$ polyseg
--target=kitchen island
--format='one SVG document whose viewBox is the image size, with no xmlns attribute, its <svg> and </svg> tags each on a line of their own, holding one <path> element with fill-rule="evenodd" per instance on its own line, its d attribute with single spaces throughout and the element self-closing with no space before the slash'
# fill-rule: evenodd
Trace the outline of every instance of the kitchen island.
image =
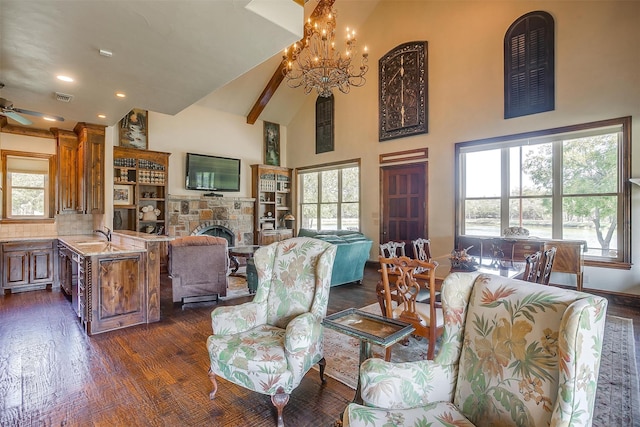
<svg viewBox="0 0 640 427">
<path fill-rule="evenodd" d="M 66 290 L 70 290 L 73 306 L 87 334 L 91 335 L 135 325 L 147 322 L 147 274 L 145 266 L 146 251 L 140 248 L 116 244 L 92 235 L 58 236 L 58 248 L 60 259 L 59 271 L 61 287 Z"/>
<path fill-rule="evenodd" d="M 146 323 L 152 323 L 160 320 L 160 275 L 162 270 L 166 272 L 167 260 L 167 243 L 174 238 L 168 236 L 151 234 L 133 231 L 121 230 L 113 232 L 113 243 L 128 247 L 133 247 L 145 250 L 146 254 L 145 260 L 146 274 L 147 278 L 145 291 L 147 318 Z"/>
</svg>

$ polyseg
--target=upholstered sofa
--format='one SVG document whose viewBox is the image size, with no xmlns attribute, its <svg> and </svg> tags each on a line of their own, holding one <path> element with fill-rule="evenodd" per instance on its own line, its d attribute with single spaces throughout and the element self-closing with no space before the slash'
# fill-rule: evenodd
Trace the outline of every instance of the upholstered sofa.
<svg viewBox="0 0 640 427">
<path fill-rule="evenodd" d="M 331 286 L 334 286 L 357 281 L 361 282 L 363 278 L 365 264 L 369 257 L 372 241 L 361 233 L 347 230 L 323 230 L 319 231 L 307 229 L 300 229 L 298 233 L 298 237 L 310 237 L 322 240 L 337 245 L 337 251 L 333 267 L 333 271 L 331 281 Z"/>
<path fill-rule="evenodd" d="M 177 238 L 169 243 L 168 250 L 168 272 L 172 279 L 173 302 L 185 302 L 201 300 L 207 297 L 212 297 L 226 296 L 229 267 L 228 244 L 226 238 L 202 235 L 197 236 L 188 236 Z"/>
<path fill-rule="evenodd" d="M 452 273 L 444 281 L 441 294 L 445 320 L 445 329 L 436 359 L 396 364 L 373 358 L 365 361 L 360 370 L 364 406 L 353 403 L 349 404 L 343 418 L 345 427 L 370 427 L 394 425 L 447 426 L 591 426 L 599 368 L 607 302 L 604 298 L 580 292 L 474 272 L 470 273 Z"/>
</svg>

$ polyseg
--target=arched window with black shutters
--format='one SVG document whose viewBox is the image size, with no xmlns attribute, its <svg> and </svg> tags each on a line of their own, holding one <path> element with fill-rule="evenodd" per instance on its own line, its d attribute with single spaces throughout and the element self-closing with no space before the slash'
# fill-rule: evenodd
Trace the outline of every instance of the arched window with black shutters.
<svg viewBox="0 0 640 427">
<path fill-rule="evenodd" d="M 526 14 L 517 19 L 507 30 L 504 41 L 504 55 L 505 119 L 554 110 L 555 106 L 554 67 L 554 19 L 549 13 L 542 11 L 535 11 Z"/>
</svg>

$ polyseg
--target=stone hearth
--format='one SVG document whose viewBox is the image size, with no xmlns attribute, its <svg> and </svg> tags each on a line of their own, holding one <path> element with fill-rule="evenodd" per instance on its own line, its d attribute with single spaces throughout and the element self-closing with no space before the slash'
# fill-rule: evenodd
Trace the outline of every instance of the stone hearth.
<svg viewBox="0 0 640 427">
<path fill-rule="evenodd" d="M 198 228 L 202 228 L 214 225 L 221 225 L 232 230 L 235 236 L 235 245 L 253 245 L 253 222 L 254 204 L 255 198 L 211 197 L 178 195 L 168 195 L 168 230 L 169 236 L 181 237 L 190 235 Z"/>
</svg>

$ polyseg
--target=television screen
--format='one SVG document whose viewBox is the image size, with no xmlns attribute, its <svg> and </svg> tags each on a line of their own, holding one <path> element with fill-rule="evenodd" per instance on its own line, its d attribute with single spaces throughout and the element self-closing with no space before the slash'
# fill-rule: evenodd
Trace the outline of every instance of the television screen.
<svg viewBox="0 0 640 427">
<path fill-rule="evenodd" d="M 192 190 L 215 191 L 240 191 L 240 159 L 229 158 L 191 153 L 187 153 L 186 172 L 186 188 Z"/>
</svg>

